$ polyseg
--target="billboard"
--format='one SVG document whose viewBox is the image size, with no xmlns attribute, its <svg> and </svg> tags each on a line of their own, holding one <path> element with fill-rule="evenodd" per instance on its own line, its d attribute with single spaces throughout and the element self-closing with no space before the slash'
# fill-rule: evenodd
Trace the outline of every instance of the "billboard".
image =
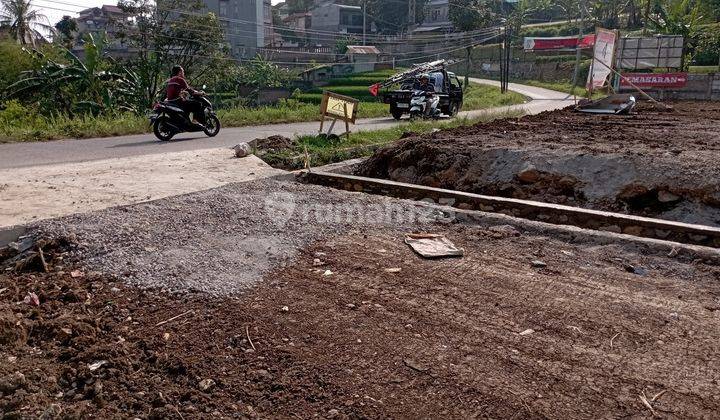
<svg viewBox="0 0 720 420">
<path fill-rule="evenodd" d="M 554 37 L 525 37 L 523 45 L 526 51 L 562 50 L 575 50 L 578 45 L 583 48 L 591 48 L 594 44 L 595 38 L 595 34 L 589 34 L 580 39 L 580 43 L 578 44 L 578 36 Z"/>
<path fill-rule="evenodd" d="M 620 82 L 620 88 L 632 88 L 631 83 L 640 88 L 682 88 L 686 86 L 687 82 L 687 73 L 623 73 Z"/>
<path fill-rule="evenodd" d="M 607 83 L 608 77 L 612 74 L 612 70 L 615 53 L 615 49 L 617 37 L 616 31 L 609 30 L 601 28 L 597 28 L 596 33 L 591 70 L 588 75 L 587 88 L 591 91 L 595 89 L 604 87 Z"/>
<path fill-rule="evenodd" d="M 631 70 L 659 68 L 678 68 L 682 67 L 682 61 L 684 38 L 679 35 L 659 35 L 659 36 L 643 38 L 639 37 L 620 38 L 618 41 L 616 67 L 620 69 Z"/>
</svg>

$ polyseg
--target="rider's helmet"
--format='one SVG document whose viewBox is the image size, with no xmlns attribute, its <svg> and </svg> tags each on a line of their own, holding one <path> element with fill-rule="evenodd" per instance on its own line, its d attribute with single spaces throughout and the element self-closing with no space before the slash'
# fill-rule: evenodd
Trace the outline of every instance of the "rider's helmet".
<svg viewBox="0 0 720 420">
<path fill-rule="evenodd" d="M 425 80 L 429 81 L 429 74 L 425 73 L 424 73 L 420 75 L 419 80 Z"/>
</svg>

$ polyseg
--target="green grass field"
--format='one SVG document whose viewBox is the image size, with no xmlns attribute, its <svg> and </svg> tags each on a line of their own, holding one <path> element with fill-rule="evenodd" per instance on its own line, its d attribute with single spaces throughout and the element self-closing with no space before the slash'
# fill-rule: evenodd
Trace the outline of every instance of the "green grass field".
<svg viewBox="0 0 720 420">
<path fill-rule="evenodd" d="M 257 108 L 247 107 L 240 107 L 218 110 L 218 116 L 223 127 L 234 127 L 251 125 L 288 123 L 319 120 L 319 106 L 323 90 L 327 90 L 359 99 L 358 118 L 365 118 L 389 116 L 389 107 L 370 94 L 368 87 L 372 84 L 383 80 L 396 71 L 394 69 L 378 72 L 362 73 L 355 76 L 335 79 L 331 80 L 328 85 L 322 88 L 317 88 L 274 106 L 266 106 Z M 148 133 L 150 129 L 147 118 L 132 114 L 120 114 L 115 116 L 83 117 L 70 118 L 62 115 L 54 118 L 42 117 L 14 102 L 0 113 L 0 142 L 37 141 L 67 138 L 89 138 Z M 512 92 L 501 94 L 498 88 L 484 85 L 471 84 L 465 95 L 464 110 L 483 109 L 500 106 L 523 103 L 526 98 L 519 94 Z"/>
</svg>

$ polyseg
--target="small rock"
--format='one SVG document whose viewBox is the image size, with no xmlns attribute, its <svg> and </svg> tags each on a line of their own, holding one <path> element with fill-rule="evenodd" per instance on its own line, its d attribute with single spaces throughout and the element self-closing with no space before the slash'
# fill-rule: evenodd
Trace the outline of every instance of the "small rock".
<svg viewBox="0 0 720 420">
<path fill-rule="evenodd" d="M 58 337 L 61 341 L 65 341 L 70 339 L 71 337 L 72 339 L 73 331 L 71 328 L 61 328 L 59 332 Z"/>
<path fill-rule="evenodd" d="M 534 166 L 530 165 L 521 171 L 517 174 L 517 178 L 522 182 L 527 183 L 532 183 L 537 182 L 540 178 L 540 173 Z"/>
<path fill-rule="evenodd" d="M 328 417 L 335 417 L 339 415 L 340 414 L 338 410 L 336 409 L 332 409 L 328 411 Z"/>
<path fill-rule="evenodd" d="M 16 372 L 14 373 L 0 378 L 0 392 L 7 395 L 14 393 L 15 391 L 24 387 L 27 385 L 27 380 L 24 374 L 20 372 Z"/>
<path fill-rule="evenodd" d="M 663 190 L 659 190 L 661 191 L 658 191 L 658 201 L 662 203 L 671 203 L 676 202 L 681 200 L 681 197 L 672 193 L 668 191 Z"/>
<path fill-rule="evenodd" d="M 251 154 L 252 150 L 249 144 L 245 142 L 244 142 L 232 147 L 235 152 L 235 157 L 240 158 L 245 157 Z"/>
<path fill-rule="evenodd" d="M 71 271 L 71 277 L 74 278 L 79 278 L 84 276 L 83 272 L 79 270 L 75 270 Z"/>
<path fill-rule="evenodd" d="M 522 336 L 533 334 L 535 331 L 532 329 L 527 329 L 523 331 L 518 334 Z"/>
<path fill-rule="evenodd" d="M 356 305 L 351 303 L 347 303 L 349 304 L 346 304 L 346 308 L 347 307 L 351 309 L 355 309 L 356 307 Z"/>
<path fill-rule="evenodd" d="M 286 312 L 290 311 L 289 310 L 289 307 L 287 306 L 283 306 L 282 308 L 281 306 L 281 311 Z"/>
<path fill-rule="evenodd" d="M 113 287 L 110 289 L 112 293 L 118 293 L 122 290 L 121 289 L 117 287 Z"/>
<path fill-rule="evenodd" d="M 680 249 L 673 247 L 668 254 L 668 257 L 672 258 L 677 256 L 679 254 L 679 250 Z"/>
<path fill-rule="evenodd" d="M 623 229 L 622 233 L 635 236 L 640 236 L 642 233 L 644 229 L 640 226 L 628 226 L 624 228 Z"/>
<path fill-rule="evenodd" d="M 538 268 L 542 268 L 547 267 L 547 264 L 544 262 L 540 260 L 533 260 L 531 263 L 532 266 Z"/>
<path fill-rule="evenodd" d="M 626 263 L 625 267 L 624 267 L 626 271 L 634 274 L 643 276 L 647 274 L 647 270 L 642 267 L 638 266 L 634 266 Z"/>
<path fill-rule="evenodd" d="M 508 237 L 513 236 L 520 236 L 521 234 L 516 228 L 510 225 L 496 225 L 488 228 L 489 231 L 496 233 L 501 234 Z"/>
<path fill-rule="evenodd" d="M 23 301 L 26 304 L 34 306 L 40 306 L 40 304 L 39 297 L 33 292 L 28 292 Z"/>
<path fill-rule="evenodd" d="M 318 258 L 315 258 L 313 261 L 313 266 L 321 266 L 325 264 L 325 263 Z"/>
<path fill-rule="evenodd" d="M 198 386 L 201 391 L 206 392 L 210 391 L 216 384 L 214 380 L 210 379 L 204 379 L 199 382 Z"/>
<path fill-rule="evenodd" d="M 401 272 L 401 268 L 385 268 L 384 271 L 390 273 L 396 273 Z"/>
<path fill-rule="evenodd" d="M 599 230 L 614 233 L 622 233 L 622 229 L 619 226 L 615 225 L 609 225 L 607 226 L 603 226 L 599 228 Z"/>
<path fill-rule="evenodd" d="M 325 270 L 325 273 L 324 271 L 323 276 L 329 276 L 335 274 L 330 270 Z"/>
<path fill-rule="evenodd" d="M 107 363 L 107 361 L 105 360 L 102 360 L 98 361 L 88 364 L 88 368 L 91 372 L 96 370 L 98 369 Z"/>
<path fill-rule="evenodd" d="M 163 338 L 165 341 L 169 340 L 170 336 L 170 333 L 166 332 L 163 334 Z"/>
</svg>

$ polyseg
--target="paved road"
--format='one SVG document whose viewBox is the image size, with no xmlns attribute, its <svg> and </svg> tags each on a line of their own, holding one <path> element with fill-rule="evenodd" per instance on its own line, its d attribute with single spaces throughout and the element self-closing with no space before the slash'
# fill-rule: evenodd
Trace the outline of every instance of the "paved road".
<svg viewBox="0 0 720 420">
<path fill-rule="evenodd" d="M 231 147 L 238 143 L 261 137 L 278 134 L 291 137 L 297 134 L 310 134 L 318 131 L 319 122 L 304 122 L 306 123 L 280 124 L 231 128 L 224 128 L 216 138 L 208 138 L 197 133 L 192 133 L 181 135 L 169 142 L 159 142 L 150 134 L 90 139 L 71 139 L 46 142 L 36 142 L 0 144 L 0 169 L 4 169 L 53 164 L 90 161 L 104 159 L 145 155 L 222 147 Z M 573 100 L 563 93 L 546 89 L 510 83 L 510 89 L 531 98 L 530 102 L 520 105 L 482 110 L 461 112 L 461 115 L 472 117 L 485 113 L 513 109 L 523 109 L 529 113 L 534 113 L 561 108 L 573 103 Z M 386 128 L 403 123 L 387 118 L 360 119 L 352 130 L 374 130 Z M 499 86 L 499 82 L 481 79 L 470 79 L 475 82 Z"/>
</svg>

